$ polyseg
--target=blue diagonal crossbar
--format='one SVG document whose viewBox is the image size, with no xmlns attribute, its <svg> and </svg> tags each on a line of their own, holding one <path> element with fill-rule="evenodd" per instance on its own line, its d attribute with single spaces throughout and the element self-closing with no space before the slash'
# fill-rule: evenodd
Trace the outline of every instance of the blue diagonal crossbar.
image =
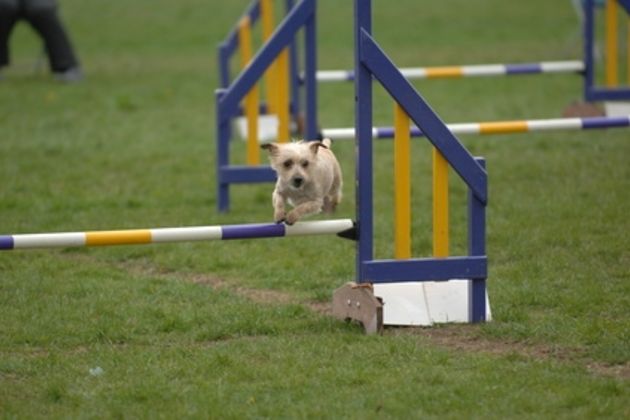
<svg viewBox="0 0 630 420">
<path fill-rule="evenodd" d="M 370 71 L 424 133 L 431 142 L 440 152 L 482 203 L 487 204 L 487 173 L 467 150 L 449 130 L 444 123 L 416 90 L 401 73 L 366 30 L 362 30 L 360 46 L 360 60 Z"/>
<path fill-rule="evenodd" d="M 268 42 L 258 52 L 246 68 L 226 91 L 220 100 L 220 104 L 222 109 L 222 116 L 226 118 L 237 113 L 241 101 L 244 97 L 258 81 L 266 70 L 285 47 L 289 46 L 294 39 L 295 35 L 315 12 L 315 0 L 302 0 L 287 16 L 282 24 L 278 26 Z"/>
<path fill-rule="evenodd" d="M 625 9 L 626 13 L 630 14 L 630 0 L 618 0 L 618 3 Z"/>
<path fill-rule="evenodd" d="M 228 56 L 234 52 L 238 46 L 238 37 L 240 18 L 238 23 L 234 26 L 225 39 L 221 44 L 225 49 Z M 245 11 L 241 17 L 248 17 L 252 25 L 260 18 L 260 1 L 256 0 L 251 3 Z"/>
</svg>

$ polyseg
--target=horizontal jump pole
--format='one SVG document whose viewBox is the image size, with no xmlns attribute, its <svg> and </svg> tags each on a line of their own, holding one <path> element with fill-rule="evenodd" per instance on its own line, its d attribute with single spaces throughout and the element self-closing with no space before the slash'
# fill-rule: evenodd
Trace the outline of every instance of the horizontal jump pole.
<svg viewBox="0 0 630 420">
<path fill-rule="evenodd" d="M 5 250 L 46 248 L 56 248 L 147 244 L 202 241 L 265 238 L 338 234 L 342 234 L 353 229 L 355 223 L 350 219 L 337 219 L 320 221 L 300 222 L 290 226 L 283 223 L 252 224 L 166 228 L 124 230 L 28 234 L 0 235 L 0 251 Z"/>
<path fill-rule="evenodd" d="M 568 118 L 528 120 L 501 121 L 474 123 L 461 123 L 447 124 L 447 128 L 454 134 L 475 134 L 479 135 L 525 133 L 525 132 L 559 130 L 579 130 L 630 127 L 630 116 L 621 116 L 617 117 L 602 117 Z M 323 136 L 334 140 L 349 139 L 355 139 L 355 128 L 331 128 L 322 130 Z M 379 139 L 394 138 L 394 127 L 374 127 L 372 133 L 373 137 Z M 421 137 L 425 134 L 416 126 L 410 127 L 412 137 Z"/>
<path fill-rule="evenodd" d="M 424 67 L 417 67 L 401 68 L 400 71 L 407 79 L 434 79 L 501 76 L 552 73 L 582 73 L 585 69 L 584 61 L 574 60 L 572 61 L 555 61 L 509 64 L 489 64 L 454 66 Z M 336 82 L 353 81 L 355 77 L 353 70 L 321 70 L 316 72 L 316 80 L 319 82 Z"/>
</svg>

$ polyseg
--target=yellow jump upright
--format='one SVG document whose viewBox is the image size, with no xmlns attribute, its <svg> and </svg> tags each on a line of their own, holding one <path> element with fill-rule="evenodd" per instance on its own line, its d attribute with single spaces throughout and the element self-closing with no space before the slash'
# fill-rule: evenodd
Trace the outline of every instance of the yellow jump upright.
<svg viewBox="0 0 630 420">
<path fill-rule="evenodd" d="M 276 113 L 278 105 L 277 92 L 277 71 L 278 73 L 277 62 L 274 62 L 265 73 L 265 90 L 267 101 L 267 108 L 269 113 Z M 267 42 L 271 36 L 274 30 L 274 23 L 273 0 L 260 0 L 260 11 L 262 26 L 263 41 Z"/>
<path fill-rule="evenodd" d="M 394 258 L 399 259 L 406 259 L 411 258 L 411 178 L 410 157 L 411 153 L 410 146 L 410 119 L 401 106 L 395 103 L 394 114 L 395 119 L 394 130 L 394 199 L 395 214 L 394 233 Z M 438 150 L 433 148 L 432 162 L 433 174 L 433 256 L 438 257 L 449 257 L 449 203 L 448 162 Z"/>
<path fill-rule="evenodd" d="M 626 82 L 629 86 L 630 84 L 630 18 L 629 16 L 626 20 Z"/>
<path fill-rule="evenodd" d="M 395 242 L 394 257 L 397 259 L 407 259 L 411 258 L 411 204 L 410 199 L 411 195 L 410 170 L 410 119 L 400 105 L 395 103 L 395 113 L 394 156 L 395 218 L 394 237 Z"/>
<path fill-rule="evenodd" d="M 255 84 L 244 99 L 244 105 L 247 122 L 247 164 L 252 165 L 256 165 L 260 164 L 260 156 L 258 139 L 259 97 L 258 88 Z M 241 57 L 241 64 L 242 68 L 247 67 L 252 57 L 252 49 L 251 22 L 249 16 L 245 16 L 240 20 L 238 34 Z"/>
<path fill-rule="evenodd" d="M 448 171 L 448 162 L 440 152 L 435 148 L 433 148 L 432 159 L 433 157 L 433 253 L 435 257 L 447 257 L 449 254 L 449 194 Z"/>
<path fill-rule="evenodd" d="M 605 82 L 607 87 L 613 87 L 618 86 L 619 82 L 618 71 L 618 56 L 619 52 L 618 45 L 618 7 L 617 0 L 606 0 L 605 9 Z"/>
<path fill-rule="evenodd" d="M 290 82 L 289 77 L 289 51 L 286 47 L 279 55 L 276 62 L 277 68 L 277 72 L 276 76 L 277 82 L 277 104 L 278 126 L 278 142 L 288 142 L 290 138 L 289 93 L 289 86 Z"/>
<path fill-rule="evenodd" d="M 267 109 L 269 114 L 276 114 L 278 118 L 278 125 L 277 129 L 278 135 L 277 142 L 288 142 L 290 138 L 289 93 L 289 51 L 286 47 L 265 73 L 265 90 L 267 102 Z M 273 0 L 260 0 L 260 10 L 261 16 L 263 41 L 267 42 L 273 33 L 274 29 L 274 21 Z"/>
</svg>

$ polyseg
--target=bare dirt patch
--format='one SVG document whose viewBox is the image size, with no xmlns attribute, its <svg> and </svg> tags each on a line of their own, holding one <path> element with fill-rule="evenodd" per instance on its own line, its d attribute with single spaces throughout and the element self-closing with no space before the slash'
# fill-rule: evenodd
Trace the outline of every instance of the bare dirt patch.
<svg viewBox="0 0 630 420">
<path fill-rule="evenodd" d="M 630 379 L 630 364 L 612 365 L 594 361 L 586 357 L 581 350 L 563 347 L 487 338 L 480 335 L 478 327 L 465 324 L 451 324 L 437 327 L 386 328 L 384 334 L 396 336 L 401 335 L 416 335 L 427 339 L 431 344 L 457 351 L 491 354 L 499 356 L 514 355 L 522 357 L 546 360 L 554 360 L 572 362 L 582 362 L 590 372 L 597 375 L 613 377 L 619 379 L 626 380 Z"/>
<path fill-rule="evenodd" d="M 514 355 L 522 357 L 573 362 L 582 362 L 592 374 L 626 380 L 630 379 L 630 364 L 610 365 L 586 358 L 579 349 L 572 349 L 564 347 L 488 338 L 483 336 L 477 327 L 466 324 L 449 324 L 435 327 L 387 327 L 384 332 L 384 336 L 412 335 L 422 337 L 433 345 L 458 351 L 491 354 L 499 356 Z M 136 262 L 117 263 L 117 267 L 133 275 L 146 276 L 167 280 L 175 280 L 204 285 L 217 290 L 227 290 L 256 303 L 273 305 L 300 304 L 323 316 L 332 316 L 331 303 L 300 299 L 290 292 L 267 289 L 258 289 L 239 286 L 227 280 L 212 275 L 193 273 L 182 273 L 156 267 L 152 265 Z M 74 255 L 74 258 L 87 258 L 96 263 L 91 257 Z"/>
</svg>

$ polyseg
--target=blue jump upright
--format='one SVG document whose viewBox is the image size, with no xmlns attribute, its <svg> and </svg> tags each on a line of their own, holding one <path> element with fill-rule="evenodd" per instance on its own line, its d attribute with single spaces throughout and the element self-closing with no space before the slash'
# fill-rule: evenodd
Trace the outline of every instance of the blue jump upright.
<svg viewBox="0 0 630 420">
<path fill-rule="evenodd" d="M 485 211 L 488 198 L 487 185 L 487 174 L 482 159 L 475 159 L 451 132 L 384 52 L 371 35 L 371 0 L 355 0 L 355 114 L 357 178 L 356 200 L 357 204 L 358 249 L 356 259 L 357 281 L 361 283 L 385 283 L 439 281 L 454 279 L 471 279 L 472 285 L 469 294 L 469 321 L 476 322 L 486 321 L 485 283 L 487 274 Z M 458 257 L 388 260 L 373 259 L 373 160 L 372 81 L 374 77 L 378 81 L 424 133 L 432 144 L 446 159 L 469 188 L 469 227 L 468 231 L 469 255 Z"/>
<path fill-rule="evenodd" d="M 315 42 L 316 34 L 316 0 L 301 0 L 293 6 L 293 1 L 289 1 L 290 10 L 265 44 L 257 53 L 247 67 L 230 83 L 227 63 L 236 46 L 237 40 L 234 29 L 219 49 L 222 88 L 216 91 L 217 177 L 217 205 L 220 212 L 229 211 L 230 201 L 229 189 L 231 184 L 265 182 L 275 181 L 275 174 L 269 166 L 257 165 L 251 166 L 230 164 L 230 155 L 231 124 L 234 117 L 241 115 L 241 103 L 245 96 L 264 74 L 285 47 L 294 48 L 294 41 L 299 30 L 304 29 L 304 64 L 305 78 L 304 82 L 305 133 L 306 138 L 313 139 L 317 137 L 316 117 L 316 88 L 315 71 L 317 66 Z M 259 0 L 255 0 L 245 14 L 254 20 L 260 13 Z M 295 63 L 295 53 L 290 62 Z M 296 92 L 295 88 L 291 91 Z"/>
</svg>

